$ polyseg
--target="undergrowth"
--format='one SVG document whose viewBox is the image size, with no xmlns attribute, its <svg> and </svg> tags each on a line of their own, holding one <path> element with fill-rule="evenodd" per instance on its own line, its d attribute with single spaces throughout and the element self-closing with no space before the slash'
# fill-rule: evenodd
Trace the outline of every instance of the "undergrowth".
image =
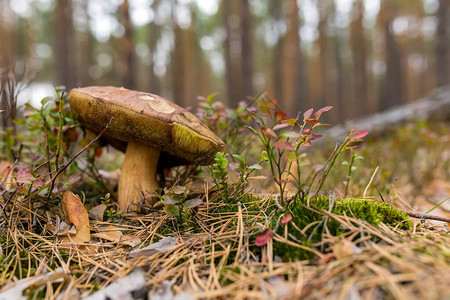
<svg viewBox="0 0 450 300">
<path fill-rule="evenodd" d="M 140 213 L 125 214 L 116 209 L 114 184 L 107 184 L 99 169 L 106 167 L 97 160 L 107 148 L 101 137 L 81 128 L 71 114 L 64 93 L 57 91 L 57 97 L 43 99 L 40 109 L 26 104 L 23 119 L 14 121 L 19 133 L 3 127 L 1 143 L 2 158 L 10 163 L 0 174 L 1 230 L 0 285 L 62 268 L 71 276 L 72 285 L 87 295 L 101 288 L 137 267 L 143 267 L 154 280 L 149 283 L 152 289 L 158 288 L 164 280 L 174 280 L 179 284 L 185 281 L 186 268 L 201 278 L 208 277 L 218 288 L 239 284 L 239 278 L 251 273 L 257 277 L 264 270 L 274 271 L 278 267 L 287 269 L 278 273 L 289 279 L 293 271 L 289 268 L 301 261 L 302 266 L 319 266 L 331 260 L 339 260 L 339 242 L 344 240 L 353 246 L 351 254 L 358 260 L 358 249 L 375 250 L 374 244 L 394 246 L 405 242 L 418 242 L 413 251 L 430 256 L 421 243 L 427 241 L 402 238 L 414 234 L 417 227 L 406 213 L 383 201 L 388 192 L 382 181 L 391 178 L 396 167 L 408 172 L 414 171 L 399 162 L 383 172 L 374 182 L 366 197 L 360 197 L 370 186 L 366 163 L 372 164 L 380 147 L 383 153 L 398 141 L 397 137 L 387 138 L 373 150 L 367 145 L 357 148 L 368 132 L 353 131 L 326 154 L 317 154 L 322 150 L 315 144 L 321 136 L 316 129 L 326 125 L 320 123 L 321 116 L 332 108 L 311 109 L 293 118 L 287 118 L 275 101 L 265 94 L 240 104 L 234 109 L 226 108 L 212 96 L 201 100 L 197 115 L 227 143 L 228 153 L 217 153 L 214 165 L 207 168 L 183 169 L 170 173 L 162 188 L 153 194 L 163 208 L 143 207 Z M 71 190 L 79 194 L 85 207 L 91 209 L 102 203 L 105 208 L 101 220 L 91 220 L 91 232 L 99 233 L 112 228 L 122 234 L 118 240 L 109 240 L 101 236 L 92 238 L 90 244 L 74 246 L 60 243 L 64 234 L 58 234 L 62 212 L 59 204 L 62 192 Z M 153 244 L 169 236 L 178 238 L 178 242 L 171 248 L 153 253 L 151 259 L 130 258 L 130 252 Z M 28 290 L 30 298 L 42 297 L 51 290 L 64 290 L 67 286 L 56 282 L 46 287 Z M 401 129 L 397 134 L 405 140 L 413 131 L 417 145 L 427 136 L 423 129 Z M 437 173 L 427 170 L 410 178 L 416 184 Z M 449 170 L 441 170 L 449 161 L 431 163 L 445 177 Z M 249 290 L 264 290 L 253 281 L 246 286 Z M 138 240 L 132 244 L 123 244 L 123 237 Z M 432 240 L 449 238 L 432 232 Z M 448 254 L 442 254 L 439 259 L 448 260 Z M 199 296 L 207 299 L 210 295 L 205 292 Z M 386 153 L 385 158 L 396 160 Z"/>
</svg>

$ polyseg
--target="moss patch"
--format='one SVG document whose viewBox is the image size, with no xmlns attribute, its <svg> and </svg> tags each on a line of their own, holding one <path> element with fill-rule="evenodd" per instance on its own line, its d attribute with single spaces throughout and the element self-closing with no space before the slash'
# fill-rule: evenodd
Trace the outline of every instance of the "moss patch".
<svg viewBox="0 0 450 300">
<path fill-rule="evenodd" d="M 412 223 L 406 213 L 399 210 L 386 203 L 355 199 L 342 199 L 338 198 L 333 201 L 328 197 L 324 196 L 320 196 L 310 200 L 310 207 L 307 206 L 307 201 L 306 197 L 294 199 L 289 206 L 289 212 L 293 216 L 292 221 L 303 233 L 290 226 L 289 229 L 289 234 L 306 246 L 311 246 L 322 241 L 324 232 L 336 236 L 346 233 L 349 230 L 339 222 L 328 216 L 327 212 L 340 216 L 344 216 L 377 226 L 381 223 L 407 230 L 412 227 Z M 274 246 L 274 254 L 279 256 L 286 260 L 300 260 L 313 258 L 313 254 L 307 251 L 275 241 Z M 272 222 L 271 227 L 274 228 L 282 213 L 280 211 L 275 213 L 275 217 Z M 353 238 L 357 239 L 361 236 L 358 234 Z"/>
</svg>

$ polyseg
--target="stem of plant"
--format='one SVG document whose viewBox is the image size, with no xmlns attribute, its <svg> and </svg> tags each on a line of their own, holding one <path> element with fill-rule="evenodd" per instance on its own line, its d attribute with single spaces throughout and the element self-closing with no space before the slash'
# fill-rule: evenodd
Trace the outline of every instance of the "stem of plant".
<svg viewBox="0 0 450 300">
<path fill-rule="evenodd" d="M 345 190 L 344 194 L 344 198 L 346 198 L 348 193 L 348 188 L 349 188 L 352 175 L 352 171 L 353 165 L 355 161 L 356 155 L 355 157 L 355 152 L 352 148 L 351 153 L 351 160 L 349 164 L 348 170 L 347 181 Z"/>
</svg>

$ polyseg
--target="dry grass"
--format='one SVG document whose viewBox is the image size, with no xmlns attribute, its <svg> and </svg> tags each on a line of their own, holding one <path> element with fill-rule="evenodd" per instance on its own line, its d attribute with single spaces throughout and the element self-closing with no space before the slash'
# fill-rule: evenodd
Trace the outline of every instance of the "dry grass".
<svg viewBox="0 0 450 300">
<path fill-rule="evenodd" d="M 47 231 L 38 233 L 36 228 L 49 228 L 50 223 L 56 224 L 52 213 L 37 215 L 30 214 L 30 203 L 16 198 L 9 220 L 2 221 L 2 254 L 0 285 L 12 284 L 20 279 L 54 272 L 63 274 L 57 280 L 42 282 L 26 291 L 29 297 L 86 296 L 113 283 L 138 268 L 144 271 L 146 279 L 146 289 L 151 292 L 160 289 L 162 285 L 170 285 L 169 294 L 181 294 L 198 298 L 268 299 L 290 299 L 294 298 L 323 299 L 448 299 L 450 295 L 450 241 L 447 225 L 431 225 L 421 221 L 415 221 L 413 230 L 405 231 L 383 224 L 377 227 L 343 216 L 336 215 L 323 211 L 318 213 L 335 219 L 348 229 L 343 236 L 322 235 L 322 243 L 314 245 L 315 257 L 309 261 L 283 261 L 273 254 L 273 243 L 284 243 L 295 247 L 306 248 L 286 235 L 292 227 L 281 228 L 267 246 L 259 247 L 254 246 L 255 233 L 264 228 L 269 221 L 264 213 L 272 203 L 270 197 L 262 197 L 256 204 L 236 205 L 235 211 L 219 213 L 217 209 L 220 205 L 211 200 L 208 204 L 201 207 L 184 230 L 176 230 L 176 220 L 159 210 L 147 215 L 137 215 L 126 217 L 120 224 L 107 222 L 91 221 L 91 232 L 119 230 L 123 237 L 137 238 L 142 242 L 133 249 L 119 240 L 111 241 L 93 238 L 90 244 L 79 245 L 61 244 L 60 238 Z M 142 248 L 166 236 L 178 237 L 178 242 L 172 247 L 143 256 L 131 257 L 129 251 Z M 247 211 L 249 206 L 261 208 Z"/>
</svg>

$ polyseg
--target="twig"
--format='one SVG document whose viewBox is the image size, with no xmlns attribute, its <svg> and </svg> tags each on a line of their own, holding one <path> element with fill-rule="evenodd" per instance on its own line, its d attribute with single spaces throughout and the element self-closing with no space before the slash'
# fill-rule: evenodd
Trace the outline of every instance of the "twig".
<svg viewBox="0 0 450 300">
<path fill-rule="evenodd" d="M 363 194 L 363 198 L 366 198 L 366 194 L 370 185 L 371 185 L 377 172 L 379 168 L 379 166 L 377 166 L 372 175 L 365 189 Z"/>
<path fill-rule="evenodd" d="M 280 195 L 279 195 L 275 197 L 275 203 L 278 208 L 284 213 L 285 212 L 285 208 L 284 207 L 280 205 L 279 201 Z"/>
<path fill-rule="evenodd" d="M 421 219 L 427 219 L 441 221 L 445 222 L 450 223 L 450 218 L 448 218 L 436 215 L 433 215 L 417 212 L 403 211 L 406 213 L 411 217 Z"/>
<path fill-rule="evenodd" d="M 113 116 L 108 123 L 102 131 L 92 140 L 85 146 L 75 155 L 71 158 L 69 162 L 68 162 L 59 169 L 56 173 L 46 184 L 42 186 L 42 188 L 29 196 L 28 198 L 30 198 L 36 195 L 45 188 L 57 178 L 66 168 L 72 164 L 74 160 L 86 150 L 103 135 L 106 130 L 108 129 L 114 118 Z"/>
<path fill-rule="evenodd" d="M 44 126 L 45 133 L 46 147 L 47 163 L 48 169 L 48 173 L 51 174 L 52 172 L 51 164 L 51 160 L 49 146 L 49 139 L 47 127 L 48 123 L 47 125 L 46 115 L 42 114 Z M 46 203 L 46 206 L 48 206 L 50 200 L 51 192 L 48 195 Z M 53 191 L 54 187 L 54 181 L 52 181 L 52 185 L 51 186 L 50 191 Z M 56 162 L 56 166 L 58 164 L 57 160 Z"/>
</svg>

